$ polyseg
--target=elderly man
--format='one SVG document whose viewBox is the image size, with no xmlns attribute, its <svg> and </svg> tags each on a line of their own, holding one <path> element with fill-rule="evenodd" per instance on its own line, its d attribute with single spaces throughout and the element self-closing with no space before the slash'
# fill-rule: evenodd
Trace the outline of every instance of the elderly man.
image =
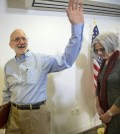
<svg viewBox="0 0 120 134">
<path fill-rule="evenodd" d="M 11 102 L 11 109 L 8 121 L 6 125 L 6 134 L 50 134 L 50 114 L 46 108 L 45 101 L 46 103 L 47 95 L 46 91 L 47 79 L 47 75 L 50 73 L 61 71 L 68 68 L 72 66 L 72 65 L 75 61 L 80 51 L 82 43 L 84 21 L 82 3 L 82 1 L 76 0 L 69 0 L 69 4 L 67 10 L 67 15 L 72 26 L 72 35 L 67 46 L 66 45 L 65 51 L 62 56 L 58 56 L 54 57 L 46 55 L 32 53 L 28 48 L 28 40 L 26 35 L 23 30 L 19 29 L 14 30 L 11 34 L 10 39 L 10 44 L 9 42 L 10 47 L 14 50 L 16 54 L 14 58 L 9 61 L 5 64 L 5 87 L 3 91 L 3 104 L 5 104 L 9 102 Z"/>
</svg>

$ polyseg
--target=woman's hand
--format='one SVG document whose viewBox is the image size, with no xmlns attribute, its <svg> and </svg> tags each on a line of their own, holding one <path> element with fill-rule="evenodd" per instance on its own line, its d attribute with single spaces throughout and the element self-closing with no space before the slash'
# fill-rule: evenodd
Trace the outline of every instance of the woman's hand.
<svg viewBox="0 0 120 134">
<path fill-rule="evenodd" d="M 100 121 L 101 119 L 103 123 L 109 123 L 110 122 L 112 117 L 107 113 L 109 112 L 104 113 L 104 114 L 100 116 Z"/>
</svg>

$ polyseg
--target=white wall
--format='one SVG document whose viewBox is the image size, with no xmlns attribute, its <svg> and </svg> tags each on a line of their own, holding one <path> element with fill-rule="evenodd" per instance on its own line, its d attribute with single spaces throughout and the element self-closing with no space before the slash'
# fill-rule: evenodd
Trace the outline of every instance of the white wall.
<svg viewBox="0 0 120 134">
<path fill-rule="evenodd" d="M 78 58 L 74 65 L 70 69 L 62 71 L 63 72 L 56 73 L 49 75 L 48 80 L 48 99 L 47 103 L 48 107 L 52 114 L 52 119 L 51 126 L 53 134 L 74 134 L 78 133 L 95 126 L 101 123 L 98 118 L 95 108 L 95 97 L 93 88 L 91 68 L 90 51 L 90 46 L 92 31 L 94 24 L 94 18 L 96 18 L 97 23 L 100 33 L 107 31 L 119 32 L 120 26 L 120 18 L 111 17 L 103 16 L 105 17 L 99 16 L 85 15 L 84 39 L 82 48 Z M 71 27 L 66 15 L 66 13 L 38 11 L 14 9 L 8 9 L 5 0 L 0 0 L 0 47 L 1 45 L 0 52 L 0 58 L 1 56 L 0 65 L 0 104 L 2 99 L 1 93 L 4 86 L 4 82 L 3 73 L 4 64 L 11 58 L 13 58 L 14 54 L 13 50 L 10 49 L 9 44 L 9 36 L 12 31 L 16 28 L 21 28 L 25 31 L 28 36 L 29 40 L 29 48 L 35 52 L 40 52 L 48 54 L 59 54 L 63 52 L 66 45 L 71 34 Z M 76 109 L 79 111 L 76 114 Z"/>
</svg>

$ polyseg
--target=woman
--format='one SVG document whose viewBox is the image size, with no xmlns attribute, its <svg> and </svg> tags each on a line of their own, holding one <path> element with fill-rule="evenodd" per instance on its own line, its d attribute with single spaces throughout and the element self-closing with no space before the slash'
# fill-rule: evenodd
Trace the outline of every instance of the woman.
<svg viewBox="0 0 120 134">
<path fill-rule="evenodd" d="M 105 134 L 120 134 L 120 52 L 117 50 L 119 45 L 119 40 L 117 34 L 110 32 L 102 34 L 101 34 L 96 37 L 93 41 L 93 45 L 94 53 L 98 56 L 103 60 L 103 62 L 100 68 L 100 70 L 98 76 L 96 94 L 96 107 L 99 115 L 102 122 L 106 124 L 106 127 Z"/>
</svg>

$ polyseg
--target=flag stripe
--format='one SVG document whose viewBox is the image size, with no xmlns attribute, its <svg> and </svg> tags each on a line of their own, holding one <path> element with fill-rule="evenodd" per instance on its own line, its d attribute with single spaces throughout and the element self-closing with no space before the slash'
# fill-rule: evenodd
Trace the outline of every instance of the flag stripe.
<svg viewBox="0 0 120 134">
<path fill-rule="evenodd" d="M 100 68 L 101 67 L 97 66 L 94 62 L 94 69 L 98 72 Z"/>
</svg>

